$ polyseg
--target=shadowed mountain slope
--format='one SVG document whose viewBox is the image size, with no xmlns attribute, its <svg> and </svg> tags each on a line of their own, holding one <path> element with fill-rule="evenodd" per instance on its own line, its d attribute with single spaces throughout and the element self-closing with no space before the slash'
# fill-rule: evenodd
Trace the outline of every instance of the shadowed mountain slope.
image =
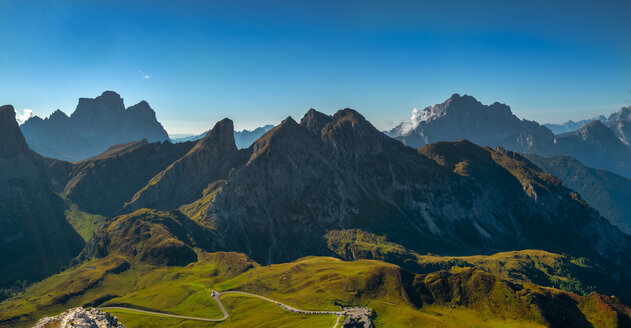
<svg viewBox="0 0 631 328">
<path fill-rule="evenodd" d="M 66 207 L 63 200 L 53 191 L 47 169 L 52 160 L 40 156 L 29 149 L 15 119 L 15 113 L 12 105 L 0 106 L 0 286 L 5 286 L 19 280 L 34 280 L 43 278 L 56 271 L 62 266 L 68 264 L 70 259 L 77 255 L 84 244 L 83 240 L 66 220 L 64 213 Z"/>
<path fill-rule="evenodd" d="M 125 203 L 130 201 L 135 193 L 146 185 L 152 177 L 186 154 L 193 146 L 192 142 L 173 144 L 168 141 L 149 143 L 145 139 L 135 143 L 113 146 L 107 151 L 91 159 L 74 163 L 67 170 L 63 192 L 68 198 L 74 202 L 84 211 L 108 216 L 112 216 L 118 213 Z"/>
<path fill-rule="evenodd" d="M 27 142 L 32 149 L 42 155 L 54 158 L 72 161 L 82 160 L 96 155 L 107 150 L 111 146 L 145 138 L 150 142 L 169 140 L 168 136 L 162 125 L 157 121 L 154 110 L 144 101 L 125 109 L 121 96 L 112 91 L 105 91 L 97 98 L 80 98 L 74 113 L 68 116 L 59 110 L 55 111 L 49 118 L 44 119 L 37 117 L 33 117 L 26 121 L 21 127 Z"/>
<path fill-rule="evenodd" d="M 193 202 L 203 196 L 203 191 L 210 184 L 218 180 L 223 180 L 227 178 L 232 169 L 239 167 L 247 160 L 247 150 L 238 150 L 234 141 L 232 120 L 224 119 L 216 124 L 214 128 L 202 139 L 196 142 L 194 146 L 182 157 L 154 176 L 145 187 L 139 190 L 125 207 L 125 211 L 131 211 L 145 207 L 161 209 L 173 209 L 185 204 Z"/>
<path fill-rule="evenodd" d="M 554 175 L 559 178 L 570 188 L 578 192 L 586 201 L 625 233 L 631 234 L 631 204 L 628 199 L 631 199 L 631 180 L 608 171 L 593 169 L 582 164 L 574 158 L 565 156 L 542 156 L 529 154 L 525 156 L 530 160 L 547 172 Z"/>
</svg>

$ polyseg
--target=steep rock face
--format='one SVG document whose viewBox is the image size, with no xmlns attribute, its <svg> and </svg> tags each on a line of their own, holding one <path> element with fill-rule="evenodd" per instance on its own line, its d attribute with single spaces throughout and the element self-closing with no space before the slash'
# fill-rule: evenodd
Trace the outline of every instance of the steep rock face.
<svg viewBox="0 0 631 328">
<path fill-rule="evenodd" d="M 599 170 L 588 167 L 584 165 L 574 158 L 565 156 L 542 156 L 529 154 L 524 156 L 547 172 L 559 178 L 570 188 L 576 191 L 592 206 L 597 210 L 613 224 L 619 228 L 624 232 L 631 235 L 631 205 L 628 200 L 631 199 L 631 180 L 606 170 Z"/>
<path fill-rule="evenodd" d="M 123 207 L 125 203 L 130 201 L 135 193 L 146 185 L 150 179 L 187 153 L 193 146 L 192 142 L 173 144 L 167 141 L 163 142 L 147 143 L 146 138 L 139 142 L 111 147 L 108 151 L 92 159 L 74 163 L 67 176 L 68 180 L 63 190 L 64 194 L 84 211 L 107 216 L 113 216 Z"/>
<path fill-rule="evenodd" d="M 104 151 L 113 145 L 138 140 L 145 138 L 150 142 L 168 140 L 168 135 L 156 118 L 155 113 L 145 101 L 125 109 L 123 99 L 116 93 L 112 91 L 105 91 L 102 95 L 93 99 L 89 98 L 80 98 L 74 113 L 70 117 L 58 110 L 48 118 L 44 119 L 34 117 L 25 122 L 21 127 L 27 142 L 31 148 L 42 155 L 59 159 L 74 161 L 88 158 Z"/>
<path fill-rule="evenodd" d="M 60 266 L 65 265 L 83 248 L 83 240 L 64 218 L 65 203 L 53 190 L 46 168 L 51 161 L 34 153 L 28 148 L 15 120 L 15 113 L 12 106 L 1 106 L 0 111 L 0 281 L 0 286 L 8 285 L 18 280 L 35 280 L 46 276 L 56 271 Z"/>
<path fill-rule="evenodd" d="M 543 172 L 518 154 L 499 149 L 484 149 L 465 141 L 458 143 L 440 143 L 417 152 L 379 132 L 357 112 L 347 109 L 330 116 L 311 111 L 298 123 L 289 118 L 263 136 L 251 147 L 252 155 L 246 164 L 231 175 L 210 204 L 207 214 L 229 248 L 244 252 L 263 263 L 279 262 L 313 254 L 330 254 L 322 237 L 329 229 L 356 228 L 386 236 L 391 240 L 421 253 L 457 254 L 486 253 L 494 251 L 533 248 L 593 257 L 606 262 L 619 263 L 620 259 L 628 257 L 623 249 L 630 248 L 628 238 L 587 205 L 574 193 L 564 188 L 559 180 Z"/>
<path fill-rule="evenodd" d="M 512 114 L 509 106 L 495 102 L 491 105 L 483 105 L 471 96 L 455 94 L 443 103 L 427 107 L 421 112 L 416 112 L 410 122 L 404 123 L 388 132 L 387 134 L 411 147 L 416 148 L 429 144 L 441 141 L 456 141 L 464 138 L 482 146 L 499 146 L 512 150 L 529 153 L 546 153 L 550 151 L 554 136 L 550 130 L 533 121 L 521 120 Z"/>
<path fill-rule="evenodd" d="M 174 162 L 151 179 L 148 184 L 134 195 L 130 203 L 125 206 L 125 211 L 130 211 L 145 207 L 160 209 L 172 209 L 184 204 L 190 203 L 202 197 L 204 189 L 214 181 L 226 179 L 232 169 L 240 166 L 247 158 L 246 151 L 238 150 L 234 141 L 232 120 L 224 119 L 216 124 L 214 128 L 202 139 L 197 142 L 183 157 Z"/>
<path fill-rule="evenodd" d="M 560 155 L 571 156 L 577 159 L 586 165 L 595 168 L 606 169 L 626 177 L 631 177 L 631 150 L 615 135 L 613 131 L 600 121 L 593 121 L 575 132 L 559 135 L 555 137 L 556 150 L 553 154 Z"/>
</svg>

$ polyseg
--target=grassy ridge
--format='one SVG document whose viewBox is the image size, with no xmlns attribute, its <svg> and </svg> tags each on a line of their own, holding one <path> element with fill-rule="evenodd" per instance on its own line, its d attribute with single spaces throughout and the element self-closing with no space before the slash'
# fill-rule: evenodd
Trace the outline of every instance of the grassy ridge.
<svg viewBox="0 0 631 328">
<path fill-rule="evenodd" d="M 466 258 L 423 256 L 412 252 L 381 237 L 354 230 L 330 232 L 327 236 L 330 249 L 342 257 L 383 259 L 419 269 L 413 273 L 397 265 L 375 260 L 362 259 L 349 262 L 330 257 L 306 257 L 287 263 L 260 266 L 243 254 L 231 252 L 208 253 L 203 250 L 213 248 L 212 230 L 200 226 L 177 211 L 141 210 L 119 217 L 99 229 L 87 245 L 83 263 L 33 285 L 22 294 L 0 303 L 0 327 L 29 327 L 42 316 L 55 315 L 70 307 L 121 306 L 191 316 L 215 318 L 221 317 L 221 312 L 210 296 L 209 288 L 221 291 L 240 290 L 262 295 L 305 310 L 336 310 L 343 306 L 366 306 L 376 311 L 375 323 L 379 326 L 392 327 L 426 326 L 431 327 L 463 326 L 463 318 L 474 327 L 535 327 L 539 325 L 608 327 L 620 324 L 629 319 L 630 310 L 616 299 L 596 294 L 581 296 L 535 285 L 531 268 L 547 277 L 564 278 L 568 275 L 554 268 L 565 257 L 572 268 L 591 268 L 586 261 L 538 251 L 527 251 Z M 332 325 L 331 317 L 304 317 L 249 298 L 227 297 L 228 312 L 237 314 L 227 322 L 213 324 L 217 326 L 300 326 Z M 198 323 L 120 313 L 127 327 L 144 327 L 163 322 L 167 325 L 193 327 Z"/>
<path fill-rule="evenodd" d="M 394 265 L 372 260 L 363 260 L 348 262 L 328 257 L 307 257 L 294 262 L 260 267 L 239 253 L 203 253 L 197 262 L 181 267 L 155 266 L 136 262 L 131 265 L 126 258 L 111 255 L 102 259 L 93 260 L 54 276 L 34 285 L 23 294 L 0 304 L 0 327 L 28 327 L 41 316 L 57 314 L 72 306 L 123 305 L 136 308 L 193 316 L 216 318 L 221 317 L 221 312 L 210 297 L 209 288 L 220 290 L 242 290 L 260 294 L 303 309 L 338 309 L 342 306 L 359 305 L 373 308 L 376 312 L 375 324 L 381 327 L 538 327 L 559 319 L 554 314 L 578 313 L 595 327 L 608 327 L 619 322 L 620 310 L 610 304 L 615 301 L 595 294 L 585 297 L 528 285 L 516 285 L 479 270 L 470 268 L 463 268 L 452 272 L 442 271 L 425 275 L 413 275 Z M 334 316 L 306 316 L 284 311 L 275 305 L 251 298 L 226 295 L 223 300 L 232 316 L 227 322 L 203 325 L 232 327 L 261 325 L 266 327 L 333 326 Z M 159 318 L 114 311 L 128 327 L 150 327 L 155 326 L 198 327 L 203 323 L 175 319 Z"/>
<path fill-rule="evenodd" d="M 395 243 L 388 242 L 385 237 L 379 236 L 356 229 L 330 231 L 326 236 L 328 247 L 337 255 L 347 260 L 366 259 L 375 259 L 397 264 L 413 272 L 420 273 L 428 273 L 440 270 L 450 270 L 454 267 L 476 267 L 505 279 L 518 283 L 531 283 L 547 287 L 552 287 L 582 295 L 586 295 L 594 291 L 610 294 L 615 293 L 615 283 L 603 271 L 592 265 L 587 258 L 574 258 L 570 256 L 557 254 L 539 250 L 528 250 L 504 252 L 491 255 L 471 256 L 447 256 L 421 255 Z"/>
</svg>

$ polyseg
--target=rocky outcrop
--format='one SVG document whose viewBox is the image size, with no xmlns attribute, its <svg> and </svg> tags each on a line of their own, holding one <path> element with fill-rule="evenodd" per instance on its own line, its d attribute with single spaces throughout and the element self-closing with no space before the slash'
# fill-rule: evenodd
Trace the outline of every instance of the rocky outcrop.
<svg viewBox="0 0 631 328">
<path fill-rule="evenodd" d="M 97 98 L 80 98 L 74 113 L 68 116 L 59 110 L 55 111 L 49 118 L 44 119 L 37 117 L 33 117 L 26 121 L 21 127 L 27 142 L 31 148 L 40 154 L 54 158 L 73 161 L 89 158 L 103 152 L 113 145 L 139 140 L 145 138 L 150 142 L 168 140 L 168 135 L 162 126 L 157 120 L 154 112 L 147 102 L 143 101 L 126 109 L 121 96 L 112 91 L 105 91 Z"/>
<path fill-rule="evenodd" d="M 554 136 L 550 130 L 534 121 L 522 120 L 513 114 L 509 106 L 497 102 L 490 105 L 484 105 L 471 96 L 454 94 L 443 103 L 427 107 L 422 112 L 416 111 L 409 122 L 405 122 L 391 130 L 387 134 L 409 146 L 415 148 L 441 141 L 457 141 L 464 138 L 482 146 L 494 147 L 498 146 L 515 151 L 529 153 L 547 153 L 552 149 Z"/>
<path fill-rule="evenodd" d="M 117 320 L 119 319 L 106 312 L 102 312 L 98 309 L 95 308 L 88 310 L 79 307 L 68 310 L 56 316 L 43 318 L 39 320 L 33 328 L 124 328 L 126 327 Z"/>
</svg>

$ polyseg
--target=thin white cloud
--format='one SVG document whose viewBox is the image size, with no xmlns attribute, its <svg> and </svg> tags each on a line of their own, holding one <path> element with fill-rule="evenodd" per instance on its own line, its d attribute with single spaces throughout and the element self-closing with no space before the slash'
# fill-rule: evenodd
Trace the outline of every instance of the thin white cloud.
<svg viewBox="0 0 631 328">
<path fill-rule="evenodd" d="M 151 76 L 150 75 L 145 73 L 141 70 L 137 71 L 140 73 L 140 79 L 145 80 L 147 80 L 151 78 Z"/>
<path fill-rule="evenodd" d="M 23 109 L 21 113 L 16 110 L 16 119 L 20 125 L 22 124 L 31 117 L 33 112 L 31 109 Z"/>
</svg>

